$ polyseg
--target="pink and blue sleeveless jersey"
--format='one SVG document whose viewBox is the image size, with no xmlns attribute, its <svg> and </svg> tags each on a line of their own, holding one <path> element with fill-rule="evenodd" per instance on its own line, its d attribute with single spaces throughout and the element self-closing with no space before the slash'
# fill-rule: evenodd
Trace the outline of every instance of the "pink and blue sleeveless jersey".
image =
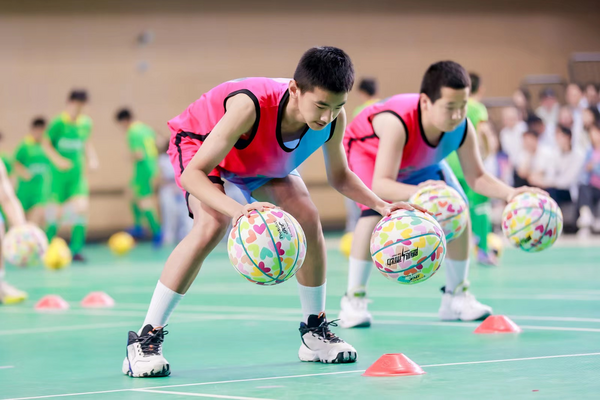
<svg viewBox="0 0 600 400">
<path fill-rule="evenodd" d="M 349 161 L 350 168 L 360 175 L 364 175 L 368 179 L 368 174 L 361 174 L 354 170 L 362 168 L 373 168 L 376 158 L 379 145 L 379 139 L 375 133 L 371 122 L 375 116 L 382 113 L 390 113 L 394 115 L 402 122 L 407 135 L 397 179 L 400 182 L 415 184 L 422 180 L 431 179 L 435 172 L 442 168 L 442 162 L 447 156 L 460 147 L 466 138 L 467 130 L 467 124 L 466 119 L 453 131 L 443 133 L 437 145 L 433 145 L 427 140 L 422 127 L 419 100 L 419 94 L 399 94 L 369 106 L 362 111 L 347 127 L 344 139 L 344 145 Z M 370 187 L 372 182 L 364 182 Z"/>
<path fill-rule="evenodd" d="M 180 175 L 187 164 L 226 112 L 226 102 L 232 96 L 243 93 L 253 100 L 256 111 L 256 120 L 251 130 L 242 136 L 227 155 L 210 175 L 219 176 L 230 181 L 247 190 L 253 190 L 273 178 L 283 178 L 291 173 L 311 155 L 330 139 L 334 132 L 336 120 L 318 132 L 306 126 L 299 139 L 293 142 L 285 143 L 282 137 L 281 124 L 285 107 L 289 98 L 288 85 L 290 79 L 252 78 L 244 78 L 227 82 L 215 87 L 189 106 L 183 113 L 169 121 L 168 125 L 172 133 L 169 153 L 173 164 L 176 168 L 176 175 Z"/>
</svg>

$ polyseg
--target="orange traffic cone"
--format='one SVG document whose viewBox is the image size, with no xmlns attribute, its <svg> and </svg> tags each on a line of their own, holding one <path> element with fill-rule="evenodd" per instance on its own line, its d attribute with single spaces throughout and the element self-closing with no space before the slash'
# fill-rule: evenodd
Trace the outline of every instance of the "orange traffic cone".
<svg viewBox="0 0 600 400">
<path fill-rule="evenodd" d="M 35 305 L 35 309 L 39 311 L 51 311 L 66 310 L 69 308 L 69 304 L 61 297 L 57 295 L 47 295 L 38 301 L 39 302 Z"/>
<path fill-rule="evenodd" d="M 480 334 L 499 333 L 518 333 L 522 332 L 521 328 L 512 321 L 512 320 L 505 316 L 501 315 L 493 315 L 488 317 L 475 329 L 474 333 Z"/>
<path fill-rule="evenodd" d="M 381 377 L 398 376 L 420 375 L 425 373 L 419 366 L 403 354 L 399 353 L 397 354 L 384 354 L 363 373 L 363 376 Z"/>
<path fill-rule="evenodd" d="M 114 300 L 108 295 L 103 292 L 90 292 L 81 302 L 81 306 L 87 308 L 104 308 L 113 307 L 115 304 Z"/>
</svg>

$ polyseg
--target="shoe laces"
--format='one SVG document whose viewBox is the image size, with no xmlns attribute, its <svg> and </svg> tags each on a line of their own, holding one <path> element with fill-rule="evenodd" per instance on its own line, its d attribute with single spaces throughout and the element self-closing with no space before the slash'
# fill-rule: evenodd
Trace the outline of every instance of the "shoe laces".
<svg viewBox="0 0 600 400">
<path fill-rule="evenodd" d="M 164 336 L 169 332 L 164 330 L 164 327 L 157 327 L 154 328 L 146 334 L 141 336 L 136 339 L 136 342 L 140 344 L 140 348 L 145 356 L 154 355 L 161 355 L 161 347 L 164 340 Z"/>
<path fill-rule="evenodd" d="M 329 326 L 337 327 L 338 326 L 336 322 L 340 319 L 336 319 L 329 322 L 325 320 L 319 325 L 315 327 L 308 327 L 304 328 L 305 332 L 311 332 L 313 335 L 318 336 L 332 343 L 340 343 L 344 341 L 338 337 L 332 332 L 330 331 Z"/>
</svg>

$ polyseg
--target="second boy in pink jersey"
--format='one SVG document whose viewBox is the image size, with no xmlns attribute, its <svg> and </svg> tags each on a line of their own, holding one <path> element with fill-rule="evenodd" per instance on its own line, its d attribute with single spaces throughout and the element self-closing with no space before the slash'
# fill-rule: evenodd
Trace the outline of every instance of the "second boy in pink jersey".
<svg viewBox="0 0 600 400">
<path fill-rule="evenodd" d="M 300 295 L 303 317 L 300 327 L 301 343 L 298 355 L 300 360 L 330 363 L 347 363 L 356 361 L 356 350 L 330 331 L 325 315 L 326 266 L 324 240 L 317 211 L 302 180 L 295 169 L 315 151 L 323 146 L 329 183 L 341 193 L 385 215 L 398 208 L 413 209 L 405 203 L 389 204 L 374 195 L 348 167 L 342 144 L 346 121 L 343 107 L 354 81 L 352 61 L 342 50 L 331 47 L 311 48 L 303 55 L 292 79 L 249 78 L 227 82 L 214 88 L 188 107 L 183 113 L 168 123 L 172 133 L 169 152 L 178 183 L 186 193 L 190 215 L 195 219 L 193 229 L 174 250 L 167 261 L 152 298 L 145 321 L 138 332 L 129 332 L 126 357 L 123 362 L 123 372 L 133 377 L 165 376 L 170 374 L 170 366 L 162 354 L 162 345 L 165 333 L 163 329 L 174 309 L 194 280 L 204 260 L 225 234 L 230 222 L 236 224 L 238 219 L 251 211 L 274 207 L 273 202 L 294 216 L 302 225 L 307 239 L 308 253 L 302 268 L 296 274 Z M 225 194 L 222 178 L 230 181 L 242 190 L 249 204 L 243 206 Z"/>
<path fill-rule="evenodd" d="M 451 61 L 443 61 L 431 65 L 424 75 L 419 94 L 402 94 L 391 97 L 364 109 L 348 126 L 344 141 L 350 168 L 381 198 L 391 201 L 406 200 L 424 185 L 450 185 L 466 198 L 458 182 L 444 160 L 451 153 L 456 150 L 469 185 L 474 191 L 489 197 L 509 200 L 522 191 L 544 191 L 525 187 L 517 189 L 511 188 L 484 171 L 476 142 L 476 132 L 465 116 L 470 85 L 469 76 L 462 66 Z M 354 233 L 350 259 L 348 289 L 341 302 L 340 325 L 347 328 L 371 325 L 372 318 L 367 309 L 366 289 L 372 266 L 369 248 L 371 234 L 382 215 L 366 205 L 360 205 L 363 211 Z M 439 315 L 442 320 L 461 320 L 466 321 L 484 318 L 492 313 L 491 308 L 478 302 L 468 291 L 469 227 L 461 236 L 450 243 L 444 264 L 446 279 Z"/>
</svg>

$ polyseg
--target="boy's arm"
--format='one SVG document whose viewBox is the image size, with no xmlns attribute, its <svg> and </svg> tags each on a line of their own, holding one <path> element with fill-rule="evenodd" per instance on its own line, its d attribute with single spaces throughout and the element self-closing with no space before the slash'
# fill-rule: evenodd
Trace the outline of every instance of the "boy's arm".
<svg viewBox="0 0 600 400">
<path fill-rule="evenodd" d="M 256 113 L 253 101 L 247 95 L 239 94 L 229 99 L 226 105 L 227 111 L 208 136 L 181 175 L 181 183 L 184 189 L 206 205 L 221 213 L 232 217 L 234 224 L 241 215 L 248 215 L 249 210 L 274 206 L 268 203 L 254 203 L 245 207 L 222 192 L 209 180 L 208 175 L 227 155 L 241 136 L 252 128 L 256 118 Z"/>
<path fill-rule="evenodd" d="M 5 168 L 4 164 L 0 162 L 0 206 L 2 206 L 8 220 L 8 223 L 11 228 L 17 226 L 21 225 L 26 223 L 25 215 L 22 206 L 16 197 Z"/>
<path fill-rule="evenodd" d="M 46 155 L 53 164 L 59 169 L 64 170 L 70 169 L 73 165 L 71 161 L 64 157 L 60 155 L 53 145 L 51 140 L 56 137 L 60 134 L 59 130 L 60 130 L 59 124 L 55 121 L 53 121 L 50 126 L 46 133 L 42 139 L 42 147 Z"/>
<path fill-rule="evenodd" d="M 397 209 L 406 209 L 411 210 L 414 208 L 405 203 L 388 204 L 371 191 L 367 187 L 354 172 L 349 169 L 348 164 L 342 142 L 346 124 L 346 117 L 345 112 L 343 109 L 338 116 L 333 136 L 323 147 L 326 165 L 328 180 L 332 187 L 345 196 L 374 210 L 384 216 L 388 215 L 393 211 Z"/>
<path fill-rule="evenodd" d="M 86 157 L 88 161 L 88 167 L 93 171 L 97 170 L 99 167 L 99 162 L 96 150 L 92 143 L 88 140 L 85 144 L 85 149 Z"/>
<path fill-rule="evenodd" d="M 500 199 L 509 201 L 517 195 L 524 192 L 533 192 L 548 195 L 545 191 L 535 188 L 525 186 L 518 188 L 512 188 L 485 171 L 482 162 L 478 146 L 475 130 L 471 122 L 467 120 L 467 136 L 463 144 L 457 151 L 467 183 L 474 191 L 487 197 Z"/>
</svg>

